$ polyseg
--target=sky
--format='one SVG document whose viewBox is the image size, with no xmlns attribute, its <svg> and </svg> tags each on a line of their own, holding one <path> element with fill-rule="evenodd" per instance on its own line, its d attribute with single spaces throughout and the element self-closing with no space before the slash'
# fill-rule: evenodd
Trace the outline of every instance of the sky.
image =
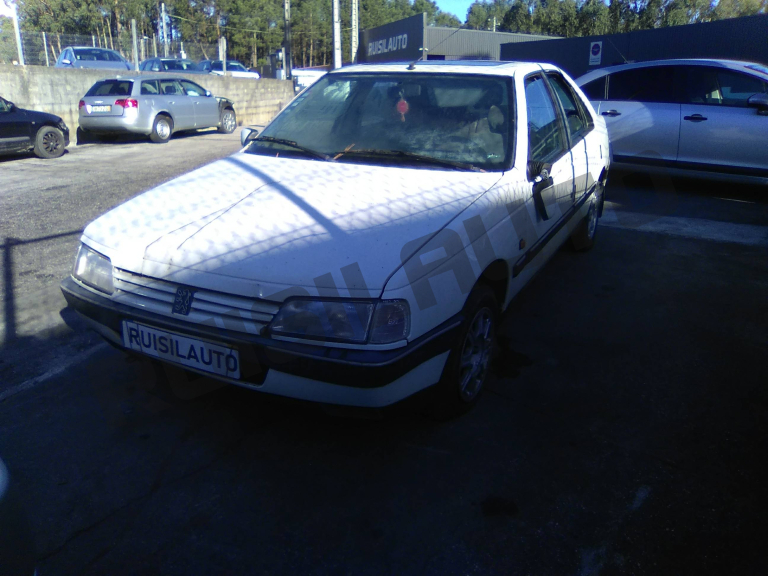
<svg viewBox="0 0 768 576">
<path fill-rule="evenodd" d="M 435 0 L 441 11 L 454 14 L 462 23 L 465 21 L 467 12 L 470 6 L 473 2 L 473 0 Z"/>
</svg>

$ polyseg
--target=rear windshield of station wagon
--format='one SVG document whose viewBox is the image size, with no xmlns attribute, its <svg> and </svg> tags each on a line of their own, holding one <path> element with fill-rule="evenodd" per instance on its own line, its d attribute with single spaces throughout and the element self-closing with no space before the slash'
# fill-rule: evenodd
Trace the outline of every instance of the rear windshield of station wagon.
<svg viewBox="0 0 768 576">
<path fill-rule="evenodd" d="M 259 136 L 291 141 L 307 149 L 330 156 L 341 162 L 409 162 L 405 154 L 398 160 L 399 152 L 448 162 L 460 163 L 486 170 L 503 170 L 511 154 L 510 137 L 513 129 L 514 111 L 510 102 L 509 79 L 476 75 L 421 74 L 410 72 L 406 74 L 328 74 L 300 95 Z M 247 149 L 252 153 L 286 156 L 297 152 L 276 143 L 256 140 Z"/>
<path fill-rule="evenodd" d="M 92 86 L 86 94 L 86 96 L 126 96 L 131 95 L 133 85 L 133 81 L 117 80 L 106 80 L 98 82 Z"/>
</svg>

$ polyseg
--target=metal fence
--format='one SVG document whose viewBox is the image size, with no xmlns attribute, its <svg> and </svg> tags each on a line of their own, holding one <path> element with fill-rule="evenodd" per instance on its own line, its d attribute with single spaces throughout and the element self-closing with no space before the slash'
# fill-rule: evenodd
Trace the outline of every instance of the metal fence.
<svg viewBox="0 0 768 576">
<path fill-rule="evenodd" d="M 40 32 L 21 32 L 21 40 L 24 64 L 31 65 L 54 66 L 64 48 L 71 46 L 81 46 L 106 48 L 117 52 L 130 62 L 134 62 L 133 45 L 130 33 L 118 38 L 107 35 L 77 35 Z M 137 42 L 138 62 L 155 57 L 188 58 L 195 61 L 206 59 L 218 59 L 218 46 L 214 44 L 205 44 L 197 42 L 173 41 L 165 45 L 158 41 L 156 37 L 140 37 Z M 9 64 L 18 63 L 19 58 L 15 37 L 0 30 L 0 64 Z"/>
</svg>

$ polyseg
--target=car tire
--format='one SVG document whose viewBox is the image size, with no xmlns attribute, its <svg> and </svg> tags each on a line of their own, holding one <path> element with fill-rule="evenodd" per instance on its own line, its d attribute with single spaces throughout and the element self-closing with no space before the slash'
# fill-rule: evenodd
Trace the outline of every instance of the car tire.
<svg viewBox="0 0 768 576">
<path fill-rule="evenodd" d="M 162 114 L 158 114 L 155 119 L 150 137 L 151 141 L 155 143 L 165 143 L 169 141 L 173 132 L 173 121 L 168 115 Z"/>
<path fill-rule="evenodd" d="M 217 127 L 218 132 L 228 134 L 233 133 L 237 126 L 237 121 L 235 111 L 231 108 L 227 108 L 222 111 L 220 120 L 220 124 L 218 128 Z"/>
<path fill-rule="evenodd" d="M 82 145 L 94 142 L 95 139 L 93 134 L 79 127 L 78 127 L 76 131 L 76 145 Z"/>
<path fill-rule="evenodd" d="M 34 152 L 38 157 L 45 159 L 57 158 L 63 155 L 65 150 L 65 140 L 62 131 L 57 128 L 50 126 L 43 126 L 38 130 L 35 141 Z"/>
<path fill-rule="evenodd" d="M 592 248 L 594 244 L 599 216 L 598 200 L 590 201 L 589 209 L 586 215 L 573 231 L 570 237 L 570 243 L 572 248 L 576 251 L 586 251 Z"/>
<path fill-rule="evenodd" d="M 476 405 L 482 393 L 489 374 L 493 357 L 497 351 L 496 330 L 500 315 L 499 306 L 493 290 L 487 284 L 479 283 L 471 292 L 462 311 L 463 319 L 458 331 L 458 336 L 449 354 L 439 383 L 434 387 L 427 411 L 429 415 L 440 420 L 446 420 L 466 413 Z"/>
</svg>

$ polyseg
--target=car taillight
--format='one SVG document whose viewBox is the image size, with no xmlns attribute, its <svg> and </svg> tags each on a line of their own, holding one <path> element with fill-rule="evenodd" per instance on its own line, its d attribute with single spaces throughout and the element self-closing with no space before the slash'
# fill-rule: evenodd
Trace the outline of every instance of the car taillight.
<svg viewBox="0 0 768 576">
<path fill-rule="evenodd" d="M 84 99 L 79 101 L 78 109 L 80 109 L 84 107 L 85 105 Z"/>
<path fill-rule="evenodd" d="M 135 99 L 119 99 L 115 101 L 115 106 L 120 106 L 124 108 L 138 108 L 138 101 Z"/>
</svg>

